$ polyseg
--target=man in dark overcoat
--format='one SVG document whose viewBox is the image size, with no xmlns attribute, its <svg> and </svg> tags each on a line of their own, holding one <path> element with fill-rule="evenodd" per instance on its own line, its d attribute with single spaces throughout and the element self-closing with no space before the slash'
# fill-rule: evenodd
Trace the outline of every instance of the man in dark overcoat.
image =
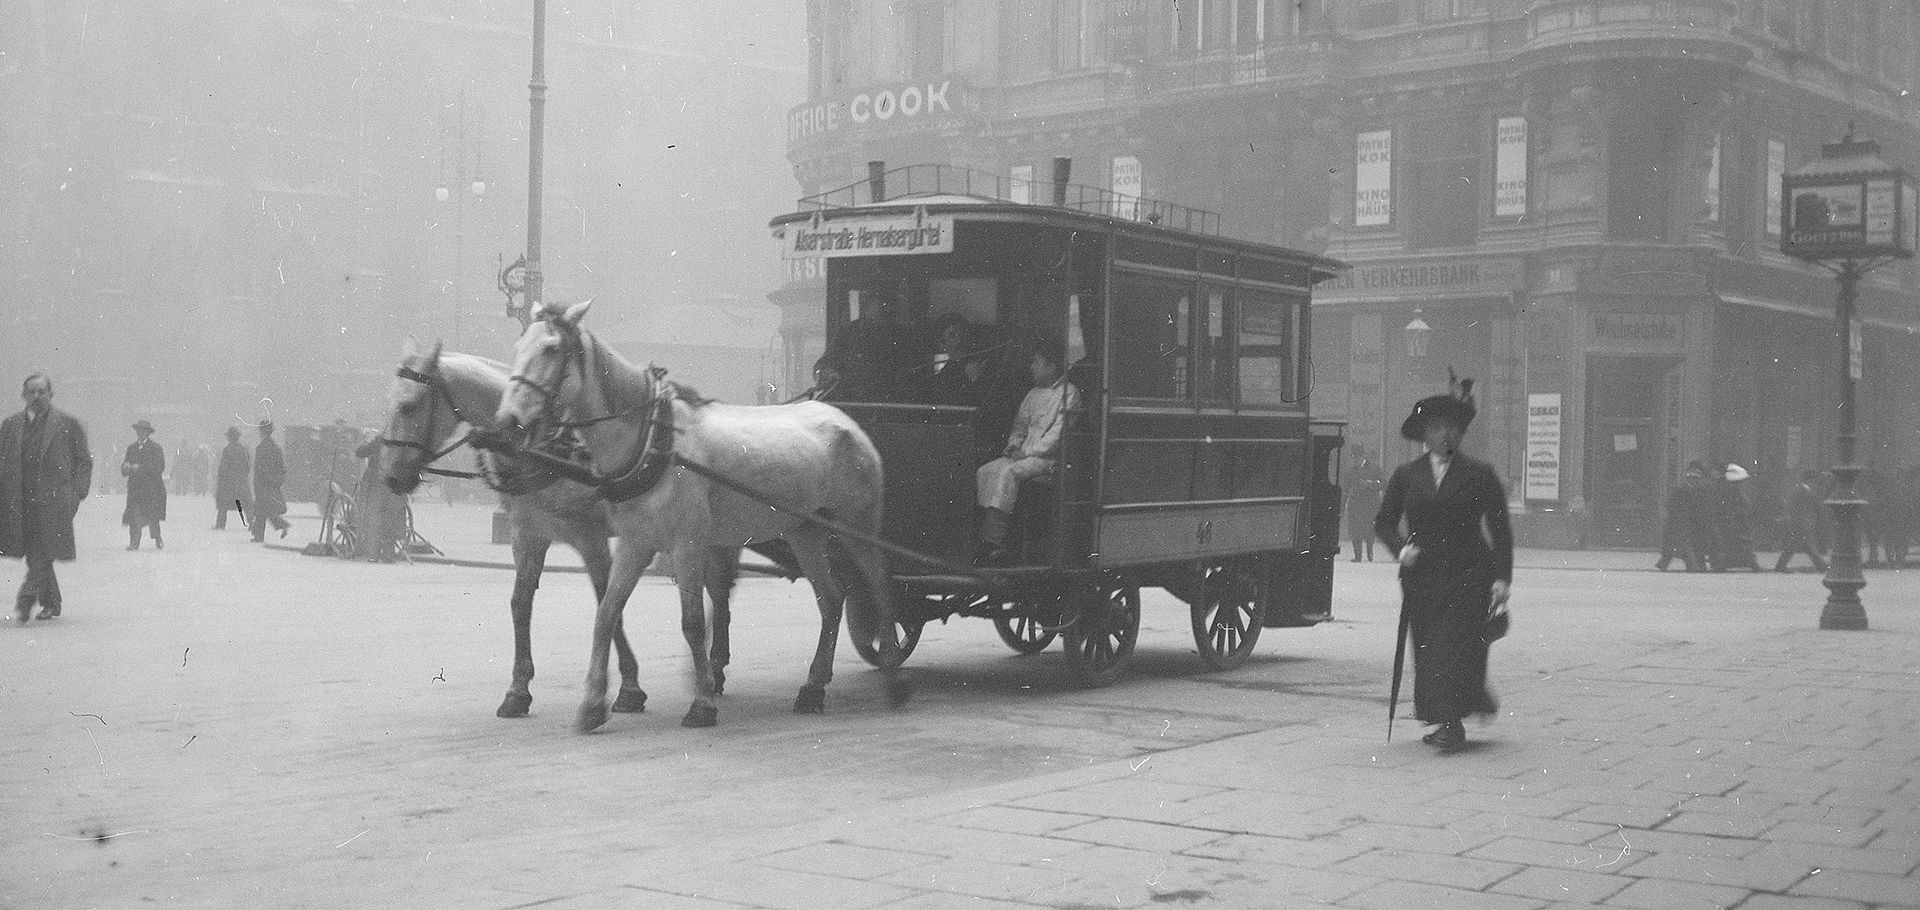
<svg viewBox="0 0 1920 910">
<path fill-rule="evenodd" d="M 167 451 L 153 440 L 153 425 L 143 417 L 133 423 L 134 441 L 120 461 L 120 476 L 127 478 L 127 508 L 120 513 L 120 523 L 127 526 L 127 550 L 140 550 L 140 529 L 145 528 L 153 533 L 154 549 L 166 549 L 166 543 L 160 539 L 160 523 L 167 519 Z"/>
<path fill-rule="evenodd" d="M 279 532 L 279 536 L 283 538 L 287 535 L 290 525 L 284 517 L 287 507 L 284 491 L 286 468 L 282 450 L 272 437 L 274 426 L 271 421 L 263 421 L 258 427 L 260 440 L 255 449 L 253 461 L 253 514 L 249 522 L 253 542 L 264 541 L 265 529 L 270 522 Z"/>
<path fill-rule="evenodd" d="M 1491 465 L 1460 453 L 1460 440 L 1476 411 L 1467 379 L 1454 394 L 1430 396 L 1418 402 L 1400 430 L 1403 437 L 1424 442 L 1428 452 L 1396 468 L 1388 481 L 1374 523 L 1375 532 L 1400 564 L 1404 628 L 1410 633 L 1414 654 L 1414 702 L 1416 718 L 1439 727 L 1422 739 L 1448 753 L 1466 747 L 1463 719 L 1468 714 L 1491 715 L 1498 707 L 1487 685 L 1488 643 L 1485 633 L 1489 617 L 1505 611 L 1513 567 L 1513 537 L 1505 489 Z"/>
<path fill-rule="evenodd" d="M 16 598 L 15 615 L 24 623 L 36 601 L 41 605 L 40 620 L 60 616 L 63 600 L 53 566 L 54 560 L 69 561 L 76 557 L 72 519 L 79 504 L 90 492 L 93 463 L 82 424 L 76 418 L 52 407 L 53 383 L 44 373 L 28 375 L 21 390 L 26 409 L 0 421 L 0 556 L 26 559 L 27 571 Z"/>
<path fill-rule="evenodd" d="M 1366 561 L 1372 561 L 1374 553 L 1374 536 L 1371 525 L 1380 505 L 1385 479 L 1380 469 L 1364 447 L 1356 444 L 1351 448 L 1355 464 L 1346 478 L 1346 522 L 1352 551 L 1351 561 L 1355 562 Z"/>
<path fill-rule="evenodd" d="M 1782 528 L 1781 550 L 1774 567 L 1775 572 L 1789 572 L 1788 563 L 1795 554 L 1804 552 L 1818 571 L 1827 571 L 1827 566 L 1814 542 L 1822 501 L 1817 489 L 1819 474 L 1812 470 L 1802 470 L 1799 481 L 1788 493 Z"/>
<path fill-rule="evenodd" d="M 251 453 L 240 443 L 241 431 L 236 427 L 229 427 L 226 433 L 228 441 L 220 456 L 215 483 L 216 519 L 214 531 L 226 528 L 227 514 L 230 509 L 238 511 L 244 521 L 252 510 L 250 485 Z"/>
</svg>

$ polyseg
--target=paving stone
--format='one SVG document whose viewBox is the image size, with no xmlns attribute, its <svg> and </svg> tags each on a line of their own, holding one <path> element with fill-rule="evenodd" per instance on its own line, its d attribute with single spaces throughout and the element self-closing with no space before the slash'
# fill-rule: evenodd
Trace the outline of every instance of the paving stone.
<svg viewBox="0 0 1920 910">
<path fill-rule="evenodd" d="M 1216 840 L 1221 836 L 1218 831 L 1122 819 L 1100 819 L 1053 831 L 1049 836 L 1054 838 L 1168 853 L 1174 853 Z"/>
<path fill-rule="evenodd" d="M 1458 793 L 1435 800 L 1433 804 L 1463 810 L 1468 814 L 1491 813 L 1518 815 L 1544 819 L 1559 818 L 1582 807 L 1580 802 L 1562 797 L 1531 797 L 1502 794 Z"/>
<path fill-rule="evenodd" d="M 1638 851 L 1722 858 L 1735 858 L 1753 853 L 1764 844 L 1756 840 L 1729 838 L 1689 833 L 1625 829 L 1610 836 L 1602 838 L 1593 845 L 1601 849 L 1619 846 L 1623 843 L 1631 849 Z"/>
<path fill-rule="evenodd" d="M 1005 804 L 1017 808 L 1069 813 L 1090 817 L 1106 816 L 1172 824 L 1180 824 L 1202 819 L 1213 811 L 1211 807 L 1191 802 L 1148 798 L 1136 799 L 1116 799 L 1107 795 L 1090 793 L 1078 789 L 1038 794 Z"/>
<path fill-rule="evenodd" d="M 1614 875 L 1646 855 L 1623 849 L 1617 844 L 1607 844 L 1604 839 L 1588 846 L 1512 837 L 1500 839 L 1466 852 L 1465 856 L 1549 868 L 1580 869 Z"/>
<path fill-rule="evenodd" d="M 1526 816 L 1488 813 L 1464 819 L 1448 826 L 1448 830 L 1499 837 L 1520 837 L 1573 844 L 1585 844 L 1616 830 L 1613 825 L 1567 819 L 1539 819 Z"/>
<path fill-rule="evenodd" d="M 1036 810 L 1004 806 L 982 806 L 940 817 L 937 821 L 954 826 L 1018 834 L 1041 835 L 1083 823 L 1096 816 L 1073 813 Z"/>
<path fill-rule="evenodd" d="M 1908 906 L 1920 905 L 1920 885 L 1913 878 L 1836 869 L 1822 871 L 1807 877 L 1788 890 L 1792 894 L 1828 897 L 1874 904 L 1890 904 Z"/>
<path fill-rule="evenodd" d="M 756 864 L 791 870 L 860 879 L 874 879 L 903 869 L 916 867 L 945 857 L 924 853 L 882 849 L 847 843 L 820 843 L 759 857 L 753 860 Z"/>
<path fill-rule="evenodd" d="M 1232 834 L 1188 850 L 1185 854 L 1241 863 L 1311 868 L 1325 867 L 1371 850 L 1373 846 L 1335 838 L 1297 839 L 1245 834 Z"/>
<path fill-rule="evenodd" d="M 1416 851 L 1444 855 L 1461 854 L 1496 839 L 1494 834 L 1470 832 L 1456 828 L 1436 828 L 1364 822 L 1342 829 L 1324 840 L 1362 845 L 1372 848 Z"/>
<path fill-rule="evenodd" d="M 1602 903 L 1604 899 L 1631 884 L 1633 880 L 1619 876 L 1584 872 L 1570 869 L 1533 867 L 1525 868 L 1493 885 L 1490 890 L 1501 893 L 1553 901 L 1590 905 Z"/>
<path fill-rule="evenodd" d="M 1640 908 L 1644 910 L 1677 910 L 1681 908 L 1732 908 L 1747 898 L 1750 893 L 1747 889 L 1657 878 L 1643 878 L 1635 881 L 1609 898 L 1607 902 L 1609 906 Z"/>
<path fill-rule="evenodd" d="M 1631 829 L 1651 829 L 1671 818 L 1674 813 L 1670 809 L 1627 806 L 1590 805 L 1575 810 L 1562 817 L 1566 821 L 1593 823 Z"/>
<path fill-rule="evenodd" d="M 844 842 L 888 849 L 898 849 L 958 858 L 1015 863 L 1029 860 L 1038 861 L 1065 856 L 1086 849 L 1086 844 L 1032 836 L 1010 834 L 983 829 L 962 828 L 931 822 L 919 822 L 899 825 L 875 831 L 849 833 L 839 839 Z"/>
<path fill-rule="evenodd" d="M 1764 835 L 1765 840 L 1778 842 L 1782 841 L 1829 844 L 1841 846 L 1860 847 L 1873 840 L 1880 832 L 1873 828 L 1802 821 L 1783 821 L 1769 828 Z"/>
<path fill-rule="evenodd" d="M 1380 849 L 1335 864 L 1332 869 L 1356 874 L 1432 883 L 1469 890 L 1478 891 L 1521 870 L 1521 865 L 1459 856 L 1387 849 Z"/>
<path fill-rule="evenodd" d="M 930 864 L 882 877 L 878 882 L 895 888 L 916 891 L 938 891 L 1013 902 L 1046 903 L 1064 894 L 1077 878 L 1071 873 L 1038 866 L 960 858 Z M 838 903 L 829 902 L 815 905 L 819 907 L 839 907 Z"/>
<path fill-rule="evenodd" d="M 816 910 L 821 907 L 868 908 L 908 896 L 909 890 L 878 881 L 866 881 L 760 866 L 737 864 L 662 876 L 646 883 L 649 889 L 673 894 L 782 910 Z"/>
<path fill-rule="evenodd" d="M 1034 904 L 995 900 L 978 896 L 935 891 L 919 893 L 901 900 L 881 905 L 877 910 L 1033 910 Z"/>
<path fill-rule="evenodd" d="M 1658 852 L 1644 857 L 1623 873 L 1629 876 L 1664 879 L 1743 888 L 1755 891 L 1781 892 L 1802 879 L 1814 869 L 1810 864 L 1788 860 L 1774 854 L 1758 855 L 1732 860 Z"/>
<path fill-rule="evenodd" d="M 1766 894 L 1755 894 L 1739 906 L 1739 910 L 1867 910 L 1868 905 L 1858 902 L 1806 896 Z"/>
<path fill-rule="evenodd" d="M 1368 910 L 1407 910 L 1414 907 L 1423 910 L 1539 910 L 1546 903 L 1540 899 L 1516 895 L 1464 890 L 1431 884 L 1415 882 L 1388 881 L 1341 900 L 1340 905 Z"/>
<path fill-rule="evenodd" d="M 597 892 L 554 900 L 545 899 L 499 910 L 518 910 L 522 907 L 532 910 L 602 910 L 608 908 L 639 910 L 751 910 L 756 910 L 765 905 L 720 901 L 628 886 L 624 888 Z"/>
<path fill-rule="evenodd" d="M 1753 838 L 1777 824 L 1776 820 L 1755 814 L 1732 814 L 1684 810 L 1659 824 L 1656 830 L 1664 832 L 1678 832 L 1714 835 L 1724 837 Z"/>
<path fill-rule="evenodd" d="M 1781 842 L 1771 842 L 1748 858 L 1754 861 L 1777 861 L 1826 870 L 1840 869 L 1898 876 L 1920 873 L 1920 852 L 1845 847 L 1828 844 Z"/>
</svg>

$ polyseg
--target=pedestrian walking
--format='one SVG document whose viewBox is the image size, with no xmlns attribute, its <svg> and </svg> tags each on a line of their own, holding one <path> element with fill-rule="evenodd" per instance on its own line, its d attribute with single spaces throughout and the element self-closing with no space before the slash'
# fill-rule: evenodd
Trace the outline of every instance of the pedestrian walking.
<svg viewBox="0 0 1920 910">
<path fill-rule="evenodd" d="M 253 508 L 249 480 L 252 462 L 251 452 L 239 441 L 242 434 L 238 427 L 229 427 L 226 432 L 227 444 L 221 453 L 215 481 L 216 519 L 213 530 L 225 530 L 228 510 L 238 511 L 243 521 L 249 521 L 248 514 Z"/>
<path fill-rule="evenodd" d="M 1374 524 L 1375 533 L 1399 562 L 1403 601 L 1397 652 L 1410 634 L 1414 655 L 1414 708 L 1418 720 L 1439 727 L 1422 739 L 1446 752 L 1457 752 L 1467 744 L 1462 720 L 1467 714 L 1490 715 L 1498 706 L 1487 684 L 1488 620 L 1506 613 L 1513 562 L 1513 540 L 1504 487 L 1491 465 L 1459 452 L 1461 438 L 1477 411 L 1471 396 L 1472 380 L 1464 380 L 1453 393 L 1422 398 L 1400 428 L 1403 438 L 1425 442 L 1427 453 L 1396 468 L 1387 483 Z"/>
<path fill-rule="evenodd" d="M 1788 572 L 1790 559 L 1798 553 L 1805 553 L 1817 571 L 1827 571 L 1827 565 L 1814 543 L 1821 502 L 1817 488 L 1819 473 L 1812 470 L 1803 470 L 1798 483 L 1789 490 L 1786 500 L 1782 528 L 1781 551 L 1774 567 L 1775 572 Z"/>
<path fill-rule="evenodd" d="M 253 542 L 264 542 L 265 530 L 269 523 L 278 530 L 281 539 L 287 536 L 291 524 L 284 518 L 287 508 L 284 490 L 286 467 L 282 450 L 272 437 L 275 427 L 269 419 L 257 426 L 260 440 L 255 449 L 253 461 L 253 514 L 249 523 Z"/>
<path fill-rule="evenodd" d="M 1700 481 L 1704 479 L 1704 465 L 1697 461 L 1691 463 L 1682 480 L 1671 487 L 1668 493 L 1660 554 L 1654 566 L 1658 571 L 1666 571 L 1674 559 L 1680 559 L 1687 572 L 1704 571 L 1707 552 L 1702 549 L 1699 530 L 1701 498 L 1699 494 Z"/>
<path fill-rule="evenodd" d="M 1372 531 L 1372 522 L 1380 506 L 1385 479 L 1379 466 L 1370 456 L 1364 446 L 1352 446 L 1355 463 L 1346 480 L 1346 522 L 1352 550 L 1351 561 L 1360 562 L 1364 556 L 1366 561 L 1373 562 L 1375 537 Z"/>
<path fill-rule="evenodd" d="M 166 456 L 163 448 L 151 439 L 155 427 L 143 417 L 132 425 L 137 437 L 136 441 L 128 446 L 120 467 L 120 473 L 126 480 L 126 503 L 121 521 L 128 527 L 129 539 L 127 550 L 132 551 L 139 548 L 143 528 L 149 531 L 157 549 L 165 548 L 159 523 L 165 519 L 168 493 L 165 480 Z"/>
<path fill-rule="evenodd" d="M 25 379 L 22 387 L 23 411 L 0 420 L 0 556 L 25 559 L 27 570 L 16 598 L 15 614 L 18 621 L 25 622 L 36 602 L 40 605 L 39 620 L 61 616 L 62 598 L 53 562 L 72 560 L 76 557 L 73 518 L 80 502 L 89 495 L 94 460 L 88 449 L 84 428 L 77 419 L 50 406 L 54 391 L 50 377 L 36 372 Z"/>
<path fill-rule="evenodd" d="M 1735 462 L 1725 466 L 1717 491 L 1718 559 L 1713 565 L 1713 571 L 1722 572 L 1732 568 L 1746 568 L 1756 572 L 1762 571 L 1754 553 L 1748 528 L 1748 506 L 1745 483 L 1751 474 Z"/>
<path fill-rule="evenodd" d="M 207 446 L 195 444 L 189 453 L 188 474 L 188 494 L 195 496 L 205 495 L 209 492 L 210 454 Z"/>
</svg>

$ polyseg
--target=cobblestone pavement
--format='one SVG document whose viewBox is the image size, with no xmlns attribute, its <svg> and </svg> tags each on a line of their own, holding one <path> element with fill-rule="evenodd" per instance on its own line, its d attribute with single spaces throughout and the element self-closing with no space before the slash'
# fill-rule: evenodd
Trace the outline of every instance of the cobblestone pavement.
<svg viewBox="0 0 1920 910">
<path fill-rule="evenodd" d="M 1075 690 L 1057 653 L 1013 658 L 978 620 L 930 628 L 911 662 L 920 690 L 904 712 L 886 711 L 876 677 L 843 647 L 825 716 L 790 714 L 816 623 L 803 588 L 768 579 L 743 582 L 721 727 L 680 729 L 685 658 L 669 587 L 648 578 L 628 614 L 653 706 L 587 737 L 569 730 L 591 610 L 579 575 L 549 578 L 535 622 L 535 715 L 515 722 L 492 717 L 510 665 L 505 572 L 460 565 L 378 566 L 304 557 L 200 529 L 193 499 L 178 500 L 166 551 L 123 552 L 115 498 L 96 497 L 81 513 L 82 560 L 60 567 L 69 607 L 63 619 L 0 630 L 0 907 L 918 908 L 1109 907 L 1815 908 L 1920 907 L 1920 572 L 1870 571 L 1867 633 L 1816 630 L 1824 590 L 1812 574 L 1655 574 L 1645 554 L 1522 552 L 1513 635 L 1495 649 L 1494 678 L 1504 709 L 1462 755 L 1436 756 L 1406 719 L 1386 743 L 1384 692 L 1395 605 L 1391 566 L 1341 563 L 1336 621 L 1308 630 L 1269 630 L 1254 661 L 1232 673 L 1201 673 L 1178 603 L 1150 597 L 1134 671 L 1111 689 Z M 420 510 L 422 530 L 455 559 L 496 560 L 482 508 L 434 506 Z M 21 564 L 0 562 L 0 586 L 17 586 Z M 288 543 L 313 533 L 310 513 Z"/>
</svg>

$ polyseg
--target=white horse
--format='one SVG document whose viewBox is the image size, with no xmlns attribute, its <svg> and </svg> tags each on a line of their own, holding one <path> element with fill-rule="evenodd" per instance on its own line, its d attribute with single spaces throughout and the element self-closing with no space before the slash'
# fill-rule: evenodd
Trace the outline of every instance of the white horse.
<svg viewBox="0 0 1920 910">
<path fill-rule="evenodd" d="M 510 605 L 515 637 L 515 661 L 509 690 L 496 713 L 503 718 L 526 717 L 532 700 L 529 685 L 534 673 L 530 642 L 532 606 L 552 543 L 558 539 L 580 552 L 597 599 L 605 595 L 612 560 L 609 542 L 613 532 L 605 502 L 594 489 L 538 470 L 526 471 L 492 454 L 479 456 L 501 487 L 501 501 L 511 521 L 515 579 Z M 408 341 L 390 393 L 390 413 L 382 440 L 383 481 L 397 493 L 406 494 L 417 488 L 430 462 L 454 447 L 448 443 L 462 424 L 478 426 L 491 419 L 508 387 L 508 365 L 475 355 L 442 351 L 439 343 L 424 352 Z M 711 656 L 719 686 L 729 659 L 729 597 L 736 559 L 724 553 L 707 563 L 707 586 L 715 604 L 715 631 Z M 616 626 L 614 637 L 622 680 L 613 712 L 641 712 L 648 697 L 637 682 L 637 662 L 623 629 Z"/>
<path fill-rule="evenodd" d="M 600 604 L 577 729 L 591 731 L 607 720 L 607 646 L 620 628 L 622 611 L 644 569 L 658 550 L 672 553 L 682 607 L 682 629 L 691 652 L 696 695 L 682 725 L 709 726 L 717 721 L 717 689 L 706 647 L 709 625 L 702 602 L 700 553 L 710 547 L 736 547 L 777 538 L 788 543 L 815 592 L 822 622 L 816 652 L 793 710 L 805 714 L 822 712 L 844 604 L 849 634 L 876 647 L 891 706 L 903 704 L 911 689 L 898 668 L 903 660 L 882 553 L 872 542 L 881 532 L 883 478 L 880 457 L 865 433 L 842 411 L 817 401 L 778 406 L 733 406 L 707 401 L 625 360 L 578 326 L 591 301 L 544 313 L 519 340 L 509 393 L 500 401 L 497 424 L 535 434 L 547 423 L 573 416 L 594 464 L 620 466 L 609 475 L 610 514 L 617 541 L 610 583 Z M 800 516 L 816 516 L 860 533 L 866 540 L 851 539 Z M 708 471 L 763 498 L 758 501 L 708 478 Z"/>
</svg>

